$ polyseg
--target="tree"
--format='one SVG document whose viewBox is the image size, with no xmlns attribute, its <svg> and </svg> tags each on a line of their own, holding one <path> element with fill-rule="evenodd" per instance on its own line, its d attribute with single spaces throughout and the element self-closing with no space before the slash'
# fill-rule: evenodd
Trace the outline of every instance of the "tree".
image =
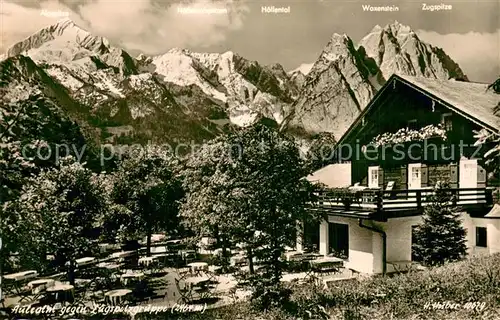
<svg viewBox="0 0 500 320">
<path fill-rule="evenodd" d="M 492 158 L 492 163 L 497 163 L 494 167 L 497 174 L 499 165 L 498 164 L 500 160 L 500 133 L 498 132 L 493 133 L 489 133 L 483 130 L 479 134 L 479 139 L 481 143 L 487 142 L 491 142 L 493 146 L 485 155 L 486 158 Z M 499 78 L 488 86 L 488 90 L 493 90 L 496 94 L 500 94 L 500 78 Z M 498 103 L 494 110 L 495 115 L 500 116 L 500 98 Z"/>
<path fill-rule="evenodd" d="M 435 189 L 435 194 L 431 198 L 431 203 L 424 208 L 423 223 L 417 226 L 415 232 L 416 240 L 413 246 L 416 257 L 426 265 L 440 265 L 446 262 L 455 261 L 463 258 L 466 254 L 466 232 L 459 217 L 459 208 L 449 205 L 453 198 L 449 191 L 445 190 L 446 185 L 438 184 Z"/>
<path fill-rule="evenodd" d="M 7 209 L 10 203 L 18 198 L 24 184 L 25 185 L 29 176 L 38 172 L 39 170 L 34 163 L 26 159 L 22 156 L 21 141 L 13 141 L 8 137 L 2 137 L 0 140 L 0 236 L 3 243 L 3 247 L 0 251 L 0 270 L 10 271 L 15 267 L 11 264 L 12 260 L 7 258 L 17 251 L 18 236 L 22 236 L 17 233 L 14 227 L 17 223 L 17 219 L 15 213 Z"/>
<path fill-rule="evenodd" d="M 306 163 L 308 167 L 311 171 L 317 170 L 327 165 L 335 162 L 335 155 L 334 150 L 337 141 L 332 133 L 325 132 L 316 135 L 313 139 L 312 143 L 306 155 Z"/>
<path fill-rule="evenodd" d="M 104 222 L 108 231 L 119 231 L 118 234 L 125 238 L 137 238 L 146 235 L 147 241 L 147 255 L 150 255 L 151 239 L 153 232 L 168 230 L 172 233 L 176 233 L 179 223 L 178 219 L 179 203 L 183 196 L 183 190 L 177 172 L 177 162 L 173 155 L 161 147 L 152 145 L 147 145 L 139 150 L 139 155 L 135 156 L 133 150 L 120 164 L 117 171 L 113 176 L 113 184 L 111 196 L 118 207 L 110 217 Z"/>
<path fill-rule="evenodd" d="M 11 221 L 10 228 L 19 235 L 16 245 L 21 258 L 26 260 L 24 265 L 36 266 L 38 270 L 47 264 L 46 256 L 51 253 L 56 257 L 56 261 L 69 264 L 68 275 L 70 283 L 74 284 L 74 274 L 75 260 L 82 256 L 92 254 L 94 240 L 96 240 L 99 217 L 107 213 L 105 191 L 101 181 L 96 174 L 85 168 L 71 157 L 62 158 L 58 168 L 42 170 L 40 174 L 29 180 L 29 184 L 24 187 L 18 200 L 12 202 L 7 206 L 6 210 L 11 212 L 10 217 L 15 217 Z"/>
<path fill-rule="evenodd" d="M 0 99 L 0 236 L 5 244 L 0 252 L 0 273 L 8 272 L 15 267 L 9 257 L 17 251 L 18 237 L 24 237 L 14 229 L 17 220 L 16 213 L 6 209 L 19 197 L 23 186 L 27 184 L 31 176 L 39 174 L 43 168 L 57 168 L 59 157 L 64 157 L 70 153 L 81 156 L 85 159 L 97 158 L 96 150 L 89 147 L 78 125 L 64 114 L 61 109 L 38 89 L 21 85 L 16 87 L 17 94 L 9 95 L 8 100 Z M 9 75 L 8 71 L 1 76 Z"/>
<path fill-rule="evenodd" d="M 500 94 L 500 78 L 499 78 L 496 80 L 488 86 L 488 89 L 492 89 L 495 93 Z"/>
<path fill-rule="evenodd" d="M 285 265 L 282 257 L 287 246 L 294 246 L 297 238 L 297 222 L 313 220 L 319 218 L 310 215 L 305 209 L 306 203 L 312 200 L 313 186 L 304 178 L 308 173 L 294 140 L 283 134 L 263 126 L 257 126 L 241 132 L 231 143 L 241 145 L 241 154 L 236 163 L 234 173 L 246 192 L 240 192 L 238 202 L 246 205 L 240 207 L 240 213 L 246 224 L 252 226 L 255 232 L 246 242 L 262 265 L 258 276 L 253 278 L 252 284 L 254 288 L 254 300 L 260 308 L 267 309 L 273 305 L 282 303 L 286 295 L 280 284 Z"/>
<path fill-rule="evenodd" d="M 222 263 L 225 270 L 228 265 L 228 250 L 234 242 L 232 237 L 235 233 L 237 226 L 240 222 L 237 207 L 233 193 L 237 191 L 237 180 L 229 174 L 234 165 L 231 147 L 228 136 L 215 139 L 204 145 L 187 159 L 183 173 L 183 182 L 186 193 L 181 209 L 181 216 L 186 227 L 194 231 L 196 235 L 193 240 L 198 240 L 203 236 L 209 235 L 217 239 L 216 247 L 221 248 L 223 259 Z"/>
<path fill-rule="evenodd" d="M 491 132 L 487 130 L 483 129 L 477 132 L 476 132 L 474 136 L 477 140 L 475 144 L 476 146 L 481 145 L 486 145 L 489 149 L 484 155 L 484 164 L 488 171 L 494 174 L 499 174 L 500 150 L 500 133 L 496 132 Z"/>
<path fill-rule="evenodd" d="M 485 153 L 483 157 L 483 161 L 482 165 L 484 165 L 488 172 L 498 179 L 500 165 L 500 132 L 494 132 L 484 129 L 475 132 L 475 138 L 477 139 L 475 144 L 476 146 L 483 145 L 489 150 Z M 488 86 L 488 90 L 492 90 L 495 94 L 500 94 L 500 78 L 499 78 Z M 500 116 L 500 101 L 497 105 L 493 111 L 495 115 Z"/>
<path fill-rule="evenodd" d="M 300 156 L 298 148 L 292 139 L 279 132 L 261 125 L 257 125 L 228 135 L 202 149 L 201 154 L 194 155 L 188 162 L 188 166 L 186 183 L 189 183 L 186 201 L 183 207 L 183 215 L 192 226 L 209 231 L 217 226 L 219 231 L 234 242 L 241 242 L 245 244 L 251 268 L 254 255 L 262 264 L 259 276 L 254 278 L 254 294 L 258 301 L 262 297 L 271 297 L 261 305 L 265 308 L 279 297 L 269 293 L 280 291 L 280 282 L 284 267 L 282 256 L 287 246 L 294 246 L 296 239 L 296 225 L 299 220 L 313 219 L 305 209 L 305 204 L 312 199 L 312 186 L 304 178 L 308 173 Z"/>
</svg>

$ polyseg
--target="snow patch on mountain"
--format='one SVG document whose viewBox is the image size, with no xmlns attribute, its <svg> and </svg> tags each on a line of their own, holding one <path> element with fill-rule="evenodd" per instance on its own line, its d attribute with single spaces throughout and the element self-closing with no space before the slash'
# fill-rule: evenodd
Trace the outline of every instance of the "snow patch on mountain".
<svg viewBox="0 0 500 320">
<path fill-rule="evenodd" d="M 30 56 L 35 62 L 48 63 L 67 63 L 91 55 L 93 49 L 97 49 L 102 46 L 106 47 L 109 46 L 109 41 L 103 38 L 94 36 L 81 28 L 68 19 L 63 19 L 48 27 L 42 29 L 33 35 L 17 43 L 7 50 L 7 56 L 10 57 L 19 54 L 24 54 Z"/>
<path fill-rule="evenodd" d="M 206 94 L 222 101 L 226 103 L 227 99 L 225 94 L 219 91 L 205 81 L 195 69 L 193 65 L 194 62 L 188 51 L 176 48 L 162 55 L 152 57 L 151 65 L 155 66 L 154 71 L 155 72 L 163 77 L 163 81 L 170 82 L 182 86 L 195 85 L 201 88 Z"/>
<path fill-rule="evenodd" d="M 307 75 L 311 70 L 311 69 L 314 64 L 314 63 L 304 63 L 295 69 L 288 72 L 288 74 L 292 76 L 293 75 L 298 72 L 299 72 L 303 75 Z"/>
<path fill-rule="evenodd" d="M 100 69 L 99 71 L 101 71 L 96 74 L 101 77 L 100 78 L 100 82 L 96 83 L 96 87 L 100 89 L 101 90 L 108 91 L 113 94 L 119 97 L 120 98 L 125 98 L 125 96 L 121 91 L 121 90 L 117 88 L 117 84 L 113 81 L 114 79 L 104 72 L 103 73 Z"/>
<path fill-rule="evenodd" d="M 71 75 L 66 68 L 59 66 L 52 65 L 54 66 L 47 67 L 45 70 L 48 74 L 59 81 L 63 85 L 71 91 L 73 92 L 77 91 L 82 88 L 85 84 L 84 82 L 79 80 L 75 77 Z"/>
<path fill-rule="evenodd" d="M 229 113 L 229 118 L 232 123 L 242 127 L 245 127 L 252 124 L 253 123 L 258 119 L 259 114 L 254 111 L 247 106 L 243 105 L 238 105 L 230 110 Z"/>
<path fill-rule="evenodd" d="M 178 135 L 179 127 L 193 125 L 197 130 L 185 129 L 200 137 L 216 132 L 211 124 L 230 122 L 240 126 L 247 126 L 262 117 L 272 118 L 283 126 L 292 125 L 311 133 L 332 132 L 338 139 L 359 114 L 390 75 L 396 73 L 445 79 L 465 77 L 457 64 L 440 49 L 422 42 L 410 28 L 397 22 L 383 27 L 377 25 L 356 46 L 347 35 L 334 33 L 313 64 L 304 64 L 287 73 L 280 64 L 264 66 L 255 61 L 248 60 L 231 51 L 220 53 L 201 53 L 175 48 L 162 55 L 148 56 L 141 54 L 134 59 L 122 49 L 111 46 L 107 39 L 93 35 L 74 24 L 71 20 L 65 19 L 43 29 L 11 47 L 5 57 L 17 56 L 21 54 L 31 57 L 51 78 L 65 87 L 71 98 L 95 114 L 111 117 L 112 124 L 118 118 L 125 125 L 132 125 L 126 121 L 141 119 L 138 123 L 150 118 L 157 120 L 159 116 L 175 125 L 148 123 L 149 127 L 134 124 L 146 135 L 151 134 L 151 128 L 164 135 L 164 128 L 176 128 L 168 131 L 171 136 Z M 9 87 L 8 97 L 19 95 L 25 88 Z"/>
</svg>

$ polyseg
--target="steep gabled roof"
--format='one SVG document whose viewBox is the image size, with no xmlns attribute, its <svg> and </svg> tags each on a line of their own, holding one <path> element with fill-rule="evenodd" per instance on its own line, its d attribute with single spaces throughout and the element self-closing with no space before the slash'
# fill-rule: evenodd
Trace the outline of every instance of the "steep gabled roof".
<svg viewBox="0 0 500 320">
<path fill-rule="evenodd" d="M 402 76 L 396 76 L 401 80 L 415 89 L 431 95 L 442 101 L 444 105 L 463 116 L 472 120 L 482 126 L 495 131 L 500 131 L 500 112 L 495 112 L 497 106 L 500 101 L 500 95 L 495 93 L 493 90 L 488 90 L 487 84 L 449 80 L 443 80 L 420 77 Z"/>
<path fill-rule="evenodd" d="M 444 106 L 484 128 L 494 132 L 500 132 L 500 111 L 498 106 L 500 102 L 500 95 L 489 89 L 487 84 L 452 80 L 442 80 L 422 77 L 406 76 L 393 74 L 384 85 L 377 93 L 341 138 L 337 144 L 341 144 L 359 124 L 368 111 L 377 105 L 377 101 L 385 94 L 391 94 L 388 88 L 392 87 L 395 81 L 402 83 L 411 88 L 439 102 Z"/>
</svg>

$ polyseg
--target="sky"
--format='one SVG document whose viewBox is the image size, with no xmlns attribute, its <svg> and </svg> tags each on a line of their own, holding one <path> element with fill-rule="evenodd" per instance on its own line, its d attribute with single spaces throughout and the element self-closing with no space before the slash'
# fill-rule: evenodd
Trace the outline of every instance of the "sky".
<svg viewBox="0 0 500 320">
<path fill-rule="evenodd" d="M 313 63 L 333 33 L 346 33 L 356 43 L 377 24 L 383 26 L 396 20 L 411 27 L 422 40 L 444 49 L 447 54 L 458 63 L 472 81 L 490 82 L 500 76 L 500 0 L 478 0 L 433 1 L 425 2 L 429 5 L 444 3 L 452 6 L 451 10 L 434 11 L 422 10 L 424 2 L 413 0 L 362 1 L 332 0 L 247 0 L 243 1 L 229 0 L 192 0 L 188 1 L 156 0 L 0 0 L 0 52 L 4 52 L 8 47 L 44 27 L 54 23 L 62 17 L 46 17 L 41 12 L 62 12 L 80 26 L 96 35 L 103 36 L 134 55 L 142 52 L 150 55 L 161 54 L 175 47 L 204 52 L 218 52 L 233 51 L 248 59 L 255 60 L 262 64 L 281 63 L 287 71 Z M 226 14 L 180 14 L 177 10 L 178 6 L 194 8 L 211 8 L 228 9 Z M 399 8 L 399 12 L 364 12 L 362 6 L 368 4 L 374 6 L 395 6 Z M 290 7 L 290 13 L 276 14 L 266 14 L 261 12 L 261 6 Z"/>
</svg>

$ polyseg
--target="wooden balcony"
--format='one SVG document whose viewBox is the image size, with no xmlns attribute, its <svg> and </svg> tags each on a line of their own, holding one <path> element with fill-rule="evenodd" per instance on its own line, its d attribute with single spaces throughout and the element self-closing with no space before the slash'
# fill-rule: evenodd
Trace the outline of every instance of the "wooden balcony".
<svg viewBox="0 0 500 320">
<path fill-rule="evenodd" d="M 326 189 L 316 193 L 318 202 L 310 204 L 309 210 L 317 210 L 329 214 L 352 217 L 357 217 L 372 218 L 378 220 L 386 220 L 386 218 L 416 215 L 421 214 L 425 206 L 431 203 L 431 198 L 435 191 L 431 188 L 425 189 L 383 191 L 376 189 L 368 189 L 357 191 L 346 189 Z M 442 189 L 450 195 L 449 205 L 458 206 L 468 211 L 482 211 L 493 206 L 492 190 L 487 188 L 461 188 L 457 189 Z"/>
</svg>

